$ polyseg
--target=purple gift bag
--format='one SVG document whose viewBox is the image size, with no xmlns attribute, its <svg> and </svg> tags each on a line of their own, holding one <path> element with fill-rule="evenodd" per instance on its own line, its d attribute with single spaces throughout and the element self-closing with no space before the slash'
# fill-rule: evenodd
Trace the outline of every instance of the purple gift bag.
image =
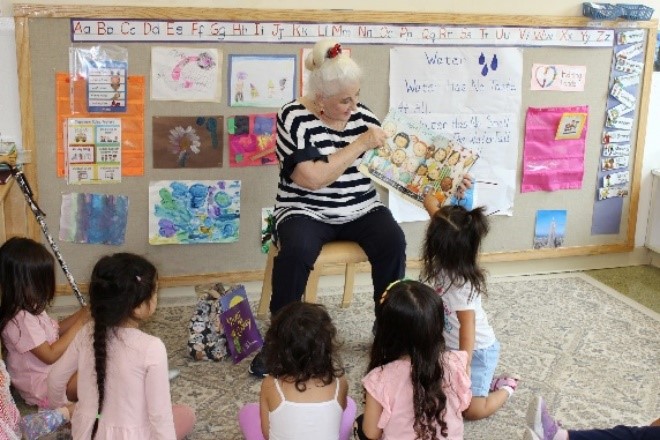
<svg viewBox="0 0 660 440">
<path fill-rule="evenodd" d="M 262 347 L 263 341 L 255 320 L 246 295 L 244 286 L 238 284 L 220 298 L 221 305 L 220 322 L 227 340 L 227 346 L 234 363 L 237 363 Z"/>
</svg>

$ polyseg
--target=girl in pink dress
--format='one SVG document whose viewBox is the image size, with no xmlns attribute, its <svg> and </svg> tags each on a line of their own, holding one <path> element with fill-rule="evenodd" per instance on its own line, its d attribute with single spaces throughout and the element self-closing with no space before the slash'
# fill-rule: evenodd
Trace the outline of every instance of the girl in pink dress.
<svg viewBox="0 0 660 440">
<path fill-rule="evenodd" d="M 47 377 L 53 365 L 62 355 L 81 327 L 89 318 L 89 310 L 85 307 L 59 322 L 49 317 L 45 310 L 48 304 L 53 300 L 55 292 L 55 267 L 54 258 L 43 245 L 31 239 L 22 237 L 12 237 L 0 247 L 0 332 L 7 355 L 6 364 L 12 384 L 27 404 L 36 405 L 41 409 L 56 408 L 47 398 Z M 65 397 L 72 401 L 76 401 L 76 375 L 74 369 L 66 379 L 66 386 L 58 400 L 65 403 Z"/>
<path fill-rule="evenodd" d="M 83 327 L 62 357 L 52 369 L 48 379 L 49 397 L 53 399 L 60 395 L 71 372 L 78 370 L 79 402 L 71 420 L 73 440 L 106 439 L 138 440 L 159 439 L 181 439 L 191 432 L 195 421 L 194 412 L 187 406 L 171 404 L 166 347 L 160 339 L 138 330 L 139 324 L 154 313 L 157 303 L 157 272 L 155 267 L 143 257 L 128 253 L 118 253 L 100 258 L 93 269 L 89 290 L 92 321 Z"/>
<path fill-rule="evenodd" d="M 371 351 L 367 375 L 362 380 L 366 393 L 365 411 L 355 422 L 355 436 L 361 440 L 368 439 L 425 440 L 436 439 L 463 440 L 463 421 L 462 412 L 468 407 L 471 397 L 470 380 L 467 374 L 467 353 L 460 351 L 445 351 L 445 343 L 440 330 L 444 324 L 443 300 L 431 288 L 417 281 L 404 280 L 393 283 L 382 296 L 377 327 Z"/>
</svg>

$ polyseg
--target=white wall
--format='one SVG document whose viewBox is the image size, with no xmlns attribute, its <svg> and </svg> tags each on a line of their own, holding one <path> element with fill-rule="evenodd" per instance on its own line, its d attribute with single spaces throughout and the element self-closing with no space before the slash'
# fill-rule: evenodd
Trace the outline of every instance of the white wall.
<svg viewBox="0 0 660 440">
<path fill-rule="evenodd" d="M 537 1 L 520 2 L 519 0 L 464 0 L 460 2 L 449 0 L 410 0 L 404 1 L 394 0 L 318 0 L 173 0 L 26 0 L 15 2 L 8 0 L 0 0 L 0 16 L 11 16 L 13 4 L 35 4 L 56 5 L 60 4 L 154 6 L 277 9 L 326 9 L 330 3 L 335 9 L 348 9 L 429 12 L 506 15 L 581 16 L 582 3 L 571 0 Z M 644 158 L 635 241 L 635 246 L 643 246 L 650 205 L 651 179 L 651 169 L 660 168 L 660 124 L 654 121 L 660 121 L 660 75 L 656 72 L 652 89 Z M 12 39 L 4 35 L 0 29 L 0 65 L 3 69 L 0 73 L 4 85 L 0 89 L 0 112 L 2 116 L 0 124 L 0 132 L 15 130 L 16 122 L 10 118 L 18 113 L 17 88 L 16 75 L 11 73 L 11 69 L 15 67 L 15 63 L 5 63 L 6 58 L 12 61 L 15 53 Z M 655 9 L 654 18 L 658 17 L 660 10 L 660 0 L 646 0 L 645 4 Z M 618 3 L 638 4 L 639 0 L 618 1 Z"/>
</svg>

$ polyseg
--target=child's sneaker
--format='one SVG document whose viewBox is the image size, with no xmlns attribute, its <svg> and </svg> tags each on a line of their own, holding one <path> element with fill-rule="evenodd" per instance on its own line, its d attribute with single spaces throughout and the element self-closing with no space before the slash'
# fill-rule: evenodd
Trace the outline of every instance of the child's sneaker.
<svg viewBox="0 0 660 440">
<path fill-rule="evenodd" d="M 491 382 L 489 391 L 492 392 L 502 389 L 506 389 L 511 396 L 516 389 L 518 384 L 519 378 L 516 376 L 508 374 L 503 374 L 493 378 Z"/>
<path fill-rule="evenodd" d="M 541 396 L 536 396 L 530 403 L 528 407 L 526 420 L 529 429 L 525 434 L 525 439 L 536 440 L 568 440 L 568 432 L 562 428 L 560 423 L 553 418 L 549 413 L 545 401 Z"/>
</svg>

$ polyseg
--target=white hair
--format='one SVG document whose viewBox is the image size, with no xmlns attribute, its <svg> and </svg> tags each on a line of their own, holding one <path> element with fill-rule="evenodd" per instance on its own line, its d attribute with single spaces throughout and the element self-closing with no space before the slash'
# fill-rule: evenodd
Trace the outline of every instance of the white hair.
<svg viewBox="0 0 660 440">
<path fill-rule="evenodd" d="M 310 72 L 306 87 L 305 93 L 324 96 L 332 96 L 337 94 L 346 84 L 359 82 L 362 75 L 362 71 L 355 61 L 347 54 L 343 52 L 332 58 L 327 57 L 329 50 L 339 43 L 330 39 L 325 39 L 317 42 L 314 47 L 313 51 L 309 53 L 305 60 L 305 66 Z"/>
</svg>

